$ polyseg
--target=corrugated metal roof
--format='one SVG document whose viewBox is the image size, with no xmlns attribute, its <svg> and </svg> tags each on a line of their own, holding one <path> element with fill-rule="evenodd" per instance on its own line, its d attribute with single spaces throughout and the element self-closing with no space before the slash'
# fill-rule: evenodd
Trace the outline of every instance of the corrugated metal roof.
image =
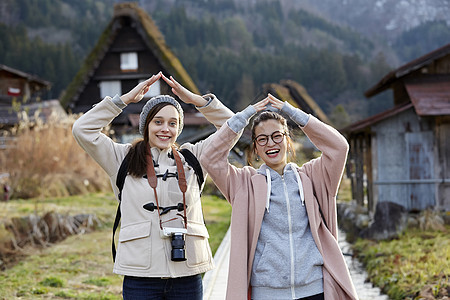
<svg viewBox="0 0 450 300">
<path fill-rule="evenodd" d="M 369 98 L 387 89 L 397 80 L 409 74 L 414 71 L 419 69 L 432 63 L 436 60 L 449 54 L 450 54 L 450 44 L 449 44 L 437 49 L 406 64 L 390 72 L 381 79 L 377 84 L 366 91 L 364 95 Z"/>
<path fill-rule="evenodd" d="M 341 130 L 342 132 L 349 133 L 355 133 L 363 131 L 369 127 L 381 121 L 390 117 L 398 114 L 414 106 L 411 102 L 406 102 L 393 108 L 373 116 L 360 121 L 354 123 L 348 126 Z"/>
<path fill-rule="evenodd" d="M 389 110 L 352 124 L 343 129 L 344 132 L 351 133 L 355 133 L 366 129 L 376 123 L 387 118 L 395 115 L 411 107 L 414 107 L 416 114 L 420 116 L 437 116 L 450 115 L 450 75 L 424 75 L 422 76 L 413 78 L 405 81 L 404 84 L 409 96 L 410 100 Z"/>
<path fill-rule="evenodd" d="M 405 84 L 406 89 L 415 108 L 416 112 L 419 116 L 427 116 L 450 115 L 450 78 L 443 78 L 438 80 L 428 81 L 420 81 L 410 82 Z"/>
</svg>

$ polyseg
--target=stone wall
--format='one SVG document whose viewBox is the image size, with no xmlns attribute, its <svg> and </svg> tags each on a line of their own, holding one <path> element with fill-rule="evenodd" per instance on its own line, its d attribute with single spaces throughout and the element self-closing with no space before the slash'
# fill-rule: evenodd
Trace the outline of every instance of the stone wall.
<svg viewBox="0 0 450 300">
<path fill-rule="evenodd" d="M 378 202 L 376 208 L 374 215 L 370 215 L 367 209 L 356 204 L 356 202 L 343 202 L 338 204 L 338 222 L 339 228 L 346 232 L 348 242 L 352 242 L 359 237 L 374 240 L 389 240 L 398 237 L 402 232 L 408 228 L 416 228 L 436 230 L 445 230 L 444 224 L 450 224 L 450 212 L 427 210 L 416 212 L 409 212 L 401 205 L 391 202 Z"/>
</svg>

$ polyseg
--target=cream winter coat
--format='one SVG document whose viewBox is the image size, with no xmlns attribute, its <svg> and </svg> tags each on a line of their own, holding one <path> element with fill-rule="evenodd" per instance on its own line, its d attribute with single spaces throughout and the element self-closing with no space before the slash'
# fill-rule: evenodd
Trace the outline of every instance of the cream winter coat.
<svg viewBox="0 0 450 300">
<path fill-rule="evenodd" d="M 186 194 L 187 214 L 188 223 L 186 238 L 186 261 L 180 262 L 171 262 L 171 240 L 161 236 L 158 214 L 144 209 L 143 205 L 151 202 L 155 203 L 153 190 L 148 183 L 146 178 L 136 178 L 128 175 L 125 180 L 121 200 L 121 225 L 119 234 L 117 254 L 114 266 L 114 272 L 121 275 L 144 277 L 175 277 L 188 276 L 205 272 L 213 268 L 213 262 L 208 240 L 209 236 L 203 218 L 200 197 L 200 191 L 194 171 L 180 154 L 184 166 L 188 187 Z M 116 143 L 100 131 L 123 111 L 113 103 L 109 96 L 79 118 L 73 125 L 73 135 L 80 145 L 109 175 L 114 192 L 117 196 L 117 188 L 115 184 L 119 166 L 132 145 Z M 175 205 L 183 202 L 182 197 L 176 177 L 170 177 L 164 180 L 159 176 L 157 186 L 158 204 L 163 207 Z M 212 101 L 202 108 L 198 108 L 211 123 L 219 128 L 234 114 L 214 96 Z M 174 159 L 170 157 L 170 149 L 161 151 L 156 148 L 151 148 L 152 156 L 157 165 L 155 168 L 156 174 L 163 174 L 167 171 L 173 173 L 177 171 Z M 187 148 L 198 158 L 206 145 L 211 141 L 207 139 L 195 144 L 184 143 L 180 148 Z M 163 222 L 175 217 L 175 220 L 164 223 L 164 227 L 183 227 L 175 209 L 162 217 Z M 208 173 L 204 169 L 204 177 Z"/>
<path fill-rule="evenodd" d="M 302 130 L 322 153 L 321 157 L 310 161 L 297 169 L 299 174 L 303 188 L 307 212 L 312 235 L 324 261 L 323 270 L 324 290 L 325 300 L 358 299 L 357 295 L 349 274 L 344 258 L 337 242 L 337 233 L 336 196 L 346 160 L 348 149 L 348 144 L 344 137 L 331 127 L 323 123 L 311 115 L 308 122 Z M 245 299 L 251 294 L 250 278 L 255 250 L 265 209 L 267 194 L 267 185 L 265 176 L 259 173 L 252 167 L 237 168 L 228 163 L 227 159 L 229 152 L 239 137 L 238 133 L 234 132 L 225 124 L 219 131 L 213 134 L 211 142 L 204 149 L 200 161 L 218 187 L 233 207 L 231 221 L 231 240 L 230 259 L 227 290 L 227 300 Z M 329 229 L 324 225 L 319 211 L 318 202 L 319 202 Z"/>
</svg>

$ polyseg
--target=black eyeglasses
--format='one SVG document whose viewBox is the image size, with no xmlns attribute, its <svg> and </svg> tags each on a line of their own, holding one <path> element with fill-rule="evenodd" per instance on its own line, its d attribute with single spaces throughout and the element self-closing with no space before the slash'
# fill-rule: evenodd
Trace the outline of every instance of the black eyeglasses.
<svg viewBox="0 0 450 300">
<path fill-rule="evenodd" d="M 261 146 L 265 146 L 268 142 L 270 137 L 275 144 L 278 144 L 282 142 L 284 137 L 287 134 L 279 131 L 275 131 L 270 135 L 261 134 L 256 137 L 253 141 L 255 142 L 255 140 L 257 144 Z"/>
</svg>

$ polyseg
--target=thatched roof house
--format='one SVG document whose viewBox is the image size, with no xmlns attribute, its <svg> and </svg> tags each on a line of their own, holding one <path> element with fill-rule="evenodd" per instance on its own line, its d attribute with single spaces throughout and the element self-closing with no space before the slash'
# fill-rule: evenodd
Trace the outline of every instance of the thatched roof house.
<svg viewBox="0 0 450 300">
<path fill-rule="evenodd" d="M 114 14 L 111 20 L 104 30 L 95 46 L 85 60 L 80 69 L 66 90 L 61 99 L 61 103 L 66 110 L 75 113 L 85 112 L 107 95 L 112 96 L 125 93 L 142 81 L 161 71 L 168 76 L 173 76 L 184 86 L 195 93 L 199 93 L 197 87 L 178 59 L 166 44 L 163 36 L 149 15 L 135 3 L 120 3 L 114 5 Z M 146 101 L 144 100 L 139 103 L 127 106 L 124 111 L 112 124 L 118 136 L 137 133 L 134 120 Z M 147 99 L 157 94 L 172 94 L 168 85 L 161 80 L 155 84 L 146 96 Z M 190 106 L 182 104 L 187 116 L 194 109 Z M 206 120 L 202 116 L 199 123 L 204 124 Z"/>
</svg>

